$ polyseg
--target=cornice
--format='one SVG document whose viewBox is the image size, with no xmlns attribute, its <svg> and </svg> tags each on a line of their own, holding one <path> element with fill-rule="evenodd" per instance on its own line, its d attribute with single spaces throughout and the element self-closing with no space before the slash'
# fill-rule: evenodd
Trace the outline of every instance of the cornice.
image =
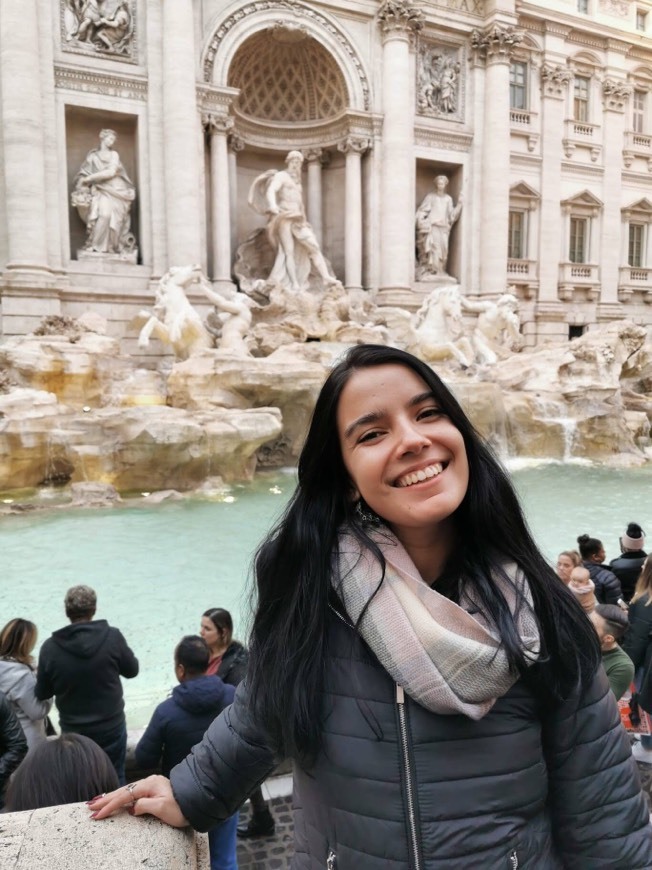
<svg viewBox="0 0 652 870">
<path fill-rule="evenodd" d="M 335 147 L 342 141 L 350 137 L 371 140 L 368 147 L 372 147 L 372 141 L 381 134 L 383 116 L 370 113 L 348 111 L 335 118 L 319 122 L 312 121 L 288 124 L 271 123 L 267 124 L 240 114 L 236 109 L 234 113 L 235 123 L 234 132 L 248 146 L 266 147 L 275 150 L 287 150 L 289 146 L 298 150 Z"/>
<path fill-rule="evenodd" d="M 580 179 L 584 176 L 599 177 L 604 177 L 604 167 L 600 166 L 592 166 L 588 164 L 574 162 L 562 159 L 561 166 L 562 171 L 566 170 L 568 174 L 565 178 L 569 176 L 573 179 Z"/>
<path fill-rule="evenodd" d="M 428 147 L 439 147 L 443 149 L 466 152 L 470 150 L 473 140 L 473 135 L 468 133 L 449 131 L 442 131 L 441 129 L 422 125 L 415 125 L 414 130 L 414 138 L 415 144 Z"/>
<path fill-rule="evenodd" d="M 54 71 L 55 87 L 58 89 L 103 95 L 141 101 L 146 101 L 148 97 L 148 79 L 143 76 L 128 75 L 100 72 L 80 67 L 55 64 Z"/>
</svg>

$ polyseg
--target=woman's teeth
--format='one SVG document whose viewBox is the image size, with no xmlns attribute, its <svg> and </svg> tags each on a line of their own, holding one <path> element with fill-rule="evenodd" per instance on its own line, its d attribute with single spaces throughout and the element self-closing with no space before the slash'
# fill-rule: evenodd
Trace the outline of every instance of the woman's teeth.
<svg viewBox="0 0 652 870">
<path fill-rule="evenodd" d="M 443 470 L 443 466 L 441 463 L 437 463 L 406 475 L 398 480 L 396 485 L 399 487 L 406 487 L 434 477 L 440 474 Z"/>
</svg>

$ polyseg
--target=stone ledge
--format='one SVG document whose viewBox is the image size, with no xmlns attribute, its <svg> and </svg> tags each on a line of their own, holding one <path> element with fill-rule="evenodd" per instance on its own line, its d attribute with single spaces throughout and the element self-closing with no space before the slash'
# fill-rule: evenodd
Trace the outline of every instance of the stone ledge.
<svg viewBox="0 0 652 870">
<path fill-rule="evenodd" d="M 17 813 L 3 814 L 0 818 L 0 870 L 34 870 L 41 867 L 50 870 L 87 870 L 92 867 L 126 870 L 142 867 L 148 870 L 210 870 L 207 836 L 188 829 L 174 829 L 151 817 L 136 818 L 124 813 L 97 823 L 90 819 L 88 809 L 83 802 Z"/>
</svg>

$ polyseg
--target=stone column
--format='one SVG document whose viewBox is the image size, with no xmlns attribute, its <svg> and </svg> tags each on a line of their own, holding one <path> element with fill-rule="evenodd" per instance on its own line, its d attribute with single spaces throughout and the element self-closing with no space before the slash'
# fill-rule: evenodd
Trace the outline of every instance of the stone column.
<svg viewBox="0 0 652 870">
<path fill-rule="evenodd" d="M 39 41 L 37 0 L 3 3 L 0 18 L 0 79 L 4 85 L 1 92 L 1 107 L 3 130 L 3 157 L 5 181 L 5 206 L 7 217 L 7 261 L 4 281 L 33 282 L 35 276 L 19 278 L 10 273 L 37 273 L 39 282 L 52 280 L 48 267 L 46 202 L 44 126 L 38 49 Z"/>
<path fill-rule="evenodd" d="M 234 125 L 234 120 L 227 115 L 213 114 L 205 114 L 202 119 L 210 133 L 210 155 L 211 177 L 210 202 L 211 214 L 211 245 L 213 268 L 213 282 L 231 285 L 231 205 L 229 175 L 229 161 L 227 135 Z"/>
<path fill-rule="evenodd" d="M 200 162 L 197 140 L 200 118 L 197 108 L 193 5 L 191 0 L 164 0 L 163 5 L 163 87 L 164 169 L 168 257 L 170 267 L 203 262 L 201 241 Z"/>
<path fill-rule="evenodd" d="M 539 303 L 546 307 L 545 313 L 555 313 L 555 309 L 560 307 L 558 294 L 559 272 L 559 262 L 562 257 L 564 242 L 562 234 L 564 225 L 561 214 L 561 166 L 564 158 L 561 132 L 563 125 L 567 90 L 572 74 L 567 68 L 545 62 L 541 69 L 541 153 L 542 157 L 541 184 L 539 263 Z"/>
<path fill-rule="evenodd" d="M 414 35 L 423 27 L 422 12 L 409 0 L 397 3 L 392 0 L 383 0 L 378 15 L 383 40 L 382 59 L 382 99 L 384 116 L 382 132 L 380 214 L 381 249 L 380 254 L 380 281 L 381 301 L 391 304 L 400 301 L 411 288 L 414 266 L 414 198 L 415 174 L 413 149 L 414 143 L 414 80 L 411 45 Z"/>
<path fill-rule="evenodd" d="M 338 144 L 338 150 L 346 154 L 345 177 L 345 285 L 348 290 L 362 290 L 362 189 L 361 156 L 370 146 L 370 140 L 360 137 L 350 136 Z"/>
<path fill-rule="evenodd" d="M 323 206 L 322 183 L 322 164 L 323 152 L 321 148 L 306 149 L 302 152 L 308 167 L 306 208 L 308 220 L 314 231 L 321 248 L 323 244 Z"/>
<path fill-rule="evenodd" d="M 622 150 L 624 138 L 624 114 L 632 89 L 628 83 L 611 78 L 607 78 L 602 82 L 604 119 L 603 147 L 603 202 L 601 236 L 600 277 L 601 290 L 600 303 L 600 317 L 609 320 L 622 316 L 618 298 L 618 292 L 620 257 L 620 246 L 618 242 L 622 236 L 621 194 L 622 184 Z"/>
<path fill-rule="evenodd" d="M 510 26 L 495 23 L 483 31 L 473 30 L 471 37 L 472 47 L 477 54 L 486 61 L 485 76 L 485 109 L 483 131 L 482 185 L 480 252 L 480 293 L 493 295 L 505 292 L 507 285 L 507 251 L 509 208 L 510 131 L 509 118 L 509 66 L 513 50 L 522 40 L 522 34 Z"/>
<path fill-rule="evenodd" d="M 245 145 L 244 139 L 233 133 L 228 138 L 229 184 L 230 224 L 230 251 L 231 263 L 234 263 L 237 246 L 237 220 L 238 198 L 237 173 L 237 154 L 244 149 Z"/>
</svg>

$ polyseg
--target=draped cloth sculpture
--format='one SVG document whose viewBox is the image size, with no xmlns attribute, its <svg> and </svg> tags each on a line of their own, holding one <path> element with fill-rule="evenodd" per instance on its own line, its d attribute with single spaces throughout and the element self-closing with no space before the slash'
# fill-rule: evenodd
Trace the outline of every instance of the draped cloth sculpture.
<svg viewBox="0 0 652 870">
<path fill-rule="evenodd" d="M 461 212 L 463 199 L 461 194 L 456 206 L 451 196 L 446 193 L 448 178 L 442 174 L 435 177 L 435 191 L 426 195 L 416 213 L 416 240 L 418 265 L 416 279 L 423 280 L 433 276 L 447 276 L 447 270 L 450 230 Z"/>
<path fill-rule="evenodd" d="M 99 254 L 112 255 L 135 262 L 137 258 L 136 241 L 131 229 L 131 210 L 136 194 L 135 186 L 124 169 L 118 152 L 112 148 L 118 136 L 113 130 L 104 129 L 99 133 L 100 147 L 89 150 L 74 180 L 71 202 L 86 225 L 87 236 L 83 251 Z"/>
</svg>

